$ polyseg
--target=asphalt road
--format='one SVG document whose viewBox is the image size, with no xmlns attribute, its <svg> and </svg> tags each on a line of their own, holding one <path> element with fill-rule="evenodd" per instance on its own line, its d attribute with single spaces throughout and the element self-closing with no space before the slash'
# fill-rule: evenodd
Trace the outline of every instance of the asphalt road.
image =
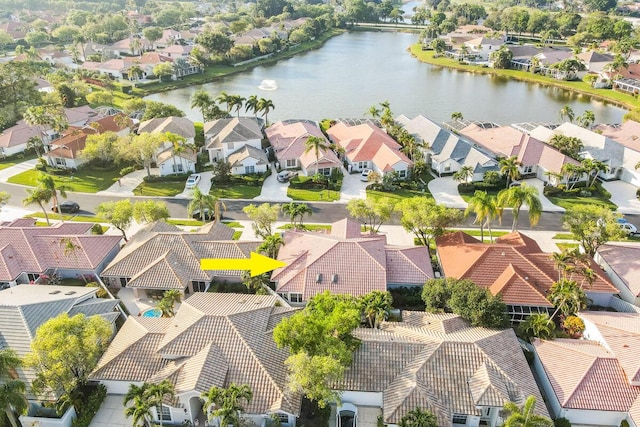
<svg viewBox="0 0 640 427">
<path fill-rule="evenodd" d="M 305 222 L 318 223 L 329 223 L 344 219 L 348 214 L 344 204 L 325 202 L 308 202 L 313 211 L 312 217 L 305 218 Z M 108 200 L 122 200 L 130 197 L 105 196 L 83 193 L 69 193 L 67 199 L 75 201 L 81 206 L 81 214 L 94 214 L 97 205 Z M 563 231 L 562 224 L 563 213 L 549 212 L 544 212 L 535 230 Z M 264 203 L 242 200 L 224 200 L 227 210 L 225 214 L 225 218 L 236 220 L 248 220 L 242 209 L 252 203 Z M 0 191 L 7 191 L 11 196 L 8 206 L 25 207 L 20 203 L 27 196 L 26 189 L 31 187 L 5 183 L 0 183 Z M 182 218 L 187 217 L 188 199 L 162 198 L 167 204 L 171 217 Z M 496 229 L 510 229 L 512 221 L 512 215 L 510 211 L 504 211 L 502 226 L 496 222 L 491 226 Z M 521 230 L 529 230 L 528 220 L 525 212 L 521 212 L 519 226 Z M 631 223 L 640 224 L 640 215 L 625 215 Z M 464 227 L 479 228 L 473 222 L 473 214 L 465 222 Z M 396 215 L 388 224 L 399 224 L 399 219 Z M 31 205 L 30 209 L 39 210 L 36 205 Z M 135 199 L 145 199 L 148 197 L 135 197 Z"/>
</svg>

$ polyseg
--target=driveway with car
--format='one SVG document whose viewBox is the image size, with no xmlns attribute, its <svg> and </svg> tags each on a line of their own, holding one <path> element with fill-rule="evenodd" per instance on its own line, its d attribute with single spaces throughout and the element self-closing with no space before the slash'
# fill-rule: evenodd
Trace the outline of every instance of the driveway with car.
<svg viewBox="0 0 640 427">
<path fill-rule="evenodd" d="M 366 188 L 369 184 L 369 182 L 361 181 L 361 173 L 356 173 L 350 174 L 345 170 L 343 170 L 343 175 L 344 173 L 342 184 L 340 198 L 340 202 L 347 202 L 353 199 L 366 199 Z"/>
<path fill-rule="evenodd" d="M 289 202 L 293 200 L 287 196 L 287 190 L 290 182 L 278 182 L 277 177 L 278 172 L 272 164 L 271 168 L 272 174 L 265 179 L 262 187 L 261 194 L 253 199 L 254 201 L 277 202 Z"/>
<path fill-rule="evenodd" d="M 602 183 L 603 187 L 611 194 L 611 202 L 617 205 L 618 207 L 617 211 L 624 214 L 640 214 L 640 202 L 636 195 L 637 187 L 624 181 L 610 181 Z"/>
</svg>

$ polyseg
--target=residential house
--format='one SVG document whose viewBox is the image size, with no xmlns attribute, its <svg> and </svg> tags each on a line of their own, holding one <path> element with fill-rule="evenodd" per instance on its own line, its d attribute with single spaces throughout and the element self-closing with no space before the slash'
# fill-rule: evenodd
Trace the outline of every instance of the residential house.
<svg viewBox="0 0 640 427">
<path fill-rule="evenodd" d="M 330 144 L 316 122 L 308 120 L 288 120 L 277 122 L 267 128 L 265 133 L 270 142 L 280 168 L 285 169 L 293 169 L 300 168 L 303 175 L 310 176 L 318 173 L 329 177 L 334 169 L 342 170 L 342 162 L 331 149 L 320 149 L 318 159 L 313 149 L 309 149 L 305 142 L 311 137 L 320 138 L 326 146 Z"/>
<path fill-rule="evenodd" d="M 623 148 L 620 179 L 633 185 L 640 186 L 640 173 L 635 167 L 640 161 L 640 141 L 637 140 L 640 138 L 640 123 L 632 120 L 627 120 L 619 125 L 609 125 L 603 124 L 595 126 L 594 131 L 607 138 L 614 141 Z"/>
<path fill-rule="evenodd" d="M 485 149 L 495 154 L 495 156 L 508 157 L 516 156 L 519 163 L 519 173 L 524 176 L 534 176 L 546 182 L 550 182 L 555 186 L 563 180 L 556 177 L 561 176 L 562 169 L 565 164 L 579 164 L 579 162 L 563 154 L 558 150 L 534 137 L 534 133 L 529 135 L 511 126 L 483 127 L 476 124 L 470 124 L 462 129 L 460 133 L 467 138 Z M 586 178 L 583 177 L 573 177 L 578 180 Z"/>
<path fill-rule="evenodd" d="M 611 281 L 618 290 L 621 298 L 625 301 L 636 306 L 640 307 L 640 245 L 632 243 L 621 242 L 603 244 L 599 247 L 594 257 L 595 261 L 599 264 L 608 275 Z"/>
<path fill-rule="evenodd" d="M 20 22 L 8 21 L 0 25 L 0 30 L 4 30 L 6 32 L 16 41 L 24 38 L 28 30 L 28 24 Z"/>
<path fill-rule="evenodd" d="M 630 57 L 628 60 L 629 64 L 625 67 L 620 68 L 616 70 L 605 70 L 600 74 L 600 78 L 614 82 L 613 83 L 612 87 L 621 91 L 636 94 L 640 93 L 640 63 L 637 62 L 639 57 L 636 53 L 636 58 Z"/>
<path fill-rule="evenodd" d="M 468 47 L 469 55 L 481 61 L 488 61 L 490 54 L 500 49 L 501 46 L 504 45 L 504 38 L 497 39 L 481 36 L 464 42 L 464 45 Z"/>
<path fill-rule="evenodd" d="M 591 49 L 590 51 L 583 52 L 576 55 L 576 57 L 584 63 L 587 70 L 592 73 L 599 73 L 603 71 L 613 62 L 614 58 L 612 55 L 600 53 Z"/>
<path fill-rule="evenodd" d="M 172 45 L 183 42 L 193 43 L 197 34 L 190 31 L 181 31 L 175 30 L 170 28 L 163 30 L 163 34 L 161 38 L 155 42 L 156 49 L 160 49 L 165 48 Z"/>
<path fill-rule="evenodd" d="M 453 233 L 449 233 L 436 239 L 437 253 L 444 276 L 459 279 L 469 279 L 479 286 L 490 290 L 493 295 L 500 294 L 507 307 L 511 322 L 523 322 L 530 314 L 552 312 L 553 306 L 546 297 L 552 285 L 559 279 L 560 274 L 550 254 L 543 252 L 534 240 L 519 232 L 514 232 L 498 238 L 491 244 L 484 243 L 460 231 Z M 595 305 L 608 306 L 610 298 L 619 292 L 604 273 L 604 271 L 593 261 L 591 267 L 595 274 L 593 283 L 584 285 L 585 294 Z M 575 279 L 583 282 L 587 279 L 579 277 Z"/>
<path fill-rule="evenodd" d="M 284 267 L 274 270 L 270 279 L 276 284 L 276 292 L 292 304 L 304 304 L 312 297 L 327 290 L 333 293 L 361 296 L 374 291 L 386 291 L 389 287 L 422 286 L 428 279 L 433 278 L 433 272 L 428 252 L 424 247 L 405 247 L 386 245 L 386 235 L 378 234 L 362 234 L 361 224 L 351 219 L 345 219 L 332 224 L 330 233 L 305 232 L 288 230 L 284 234 L 284 245 L 280 248 L 278 259 L 286 263 Z"/>
<path fill-rule="evenodd" d="M 437 417 L 437 425 L 442 427 L 465 426 L 498 426 L 503 424 L 503 405 L 510 401 L 522 406 L 527 397 L 534 396 L 537 401 L 535 412 L 548 417 L 544 403 L 513 329 L 495 330 L 469 326 L 466 321 L 454 314 L 434 314 L 422 312 L 403 311 L 401 322 L 383 322 L 380 329 L 356 329 L 352 334 L 361 341 L 353 357 L 352 365 L 345 373 L 344 377 L 333 386 L 341 393 L 341 406 L 336 409 L 337 425 L 359 425 L 359 417 L 377 420 L 387 425 L 399 425 L 403 417 L 416 408 L 430 411 Z"/>
<path fill-rule="evenodd" d="M 228 161 L 231 167 L 231 173 L 235 175 L 240 175 L 258 173 L 265 173 L 269 165 L 268 158 L 264 151 L 249 145 L 245 145 L 234 152 L 228 157 Z"/>
<path fill-rule="evenodd" d="M 567 78 L 568 76 L 567 72 L 553 67 L 554 65 L 571 58 L 574 57 L 574 52 L 568 48 L 552 48 L 550 49 L 546 49 L 534 56 L 541 74 L 554 78 L 562 80 Z"/>
<path fill-rule="evenodd" d="M 414 162 L 401 151 L 401 146 L 384 131 L 370 122 L 354 125 L 349 125 L 341 120 L 326 131 L 331 141 L 344 150 L 344 155 L 347 162 L 349 171 L 361 171 L 365 169 L 371 169 L 382 175 L 396 171 L 399 178 L 404 179 L 408 177 Z"/>
<path fill-rule="evenodd" d="M 175 44 L 166 47 L 160 51 L 162 54 L 174 59 L 181 58 L 185 59 L 189 59 L 190 54 L 194 47 L 193 45 L 187 45 Z"/>
<path fill-rule="evenodd" d="M 507 45 L 507 49 L 512 53 L 512 58 L 510 68 L 522 71 L 530 71 L 532 66 L 532 58 L 539 53 L 540 53 L 540 49 L 535 46 L 529 45 L 517 45 L 511 44 Z"/>
<path fill-rule="evenodd" d="M 624 421 L 633 426 L 640 426 L 640 366 L 637 355 L 640 350 L 640 315 L 636 313 L 590 312 L 581 312 L 580 316 L 585 323 L 584 339 L 556 339 L 552 341 L 535 340 L 534 345 L 535 351 L 534 366 L 542 388 L 545 393 L 550 410 L 554 416 L 566 418 L 574 425 L 608 426 L 619 425 Z"/>
<path fill-rule="evenodd" d="M 556 135 L 563 135 L 580 139 L 583 143 L 584 149 L 580 154 L 582 158 L 589 158 L 603 162 L 608 166 L 608 171 L 598 173 L 602 179 L 607 180 L 620 179 L 623 173 L 624 153 L 624 147 L 611 139 L 599 133 L 590 130 L 569 122 L 565 122 L 552 130 L 542 125 L 531 131 L 531 136 L 543 141 L 548 142 Z"/>
<path fill-rule="evenodd" d="M 168 63 L 173 64 L 174 59 L 156 52 L 146 52 L 140 56 L 109 59 L 103 62 L 87 62 L 83 63 L 81 68 L 102 73 L 116 79 L 122 79 L 135 80 L 140 78 L 145 79 L 154 76 L 153 72 L 154 66 L 164 63 Z M 131 71 L 133 67 L 140 68 L 141 76 Z"/>
<path fill-rule="evenodd" d="M 38 127 L 34 126 L 33 127 L 23 122 L 22 122 L 4 130 L 0 135 L 0 153 L 2 157 L 14 155 L 25 151 L 30 138 L 36 138 L 41 139 L 43 136 Z"/>
<path fill-rule="evenodd" d="M 499 170 L 498 163 L 493 155 L 441 127 L 425 117 L 420 115 L 412 119 L 402 115 L 395 119 L 410 133 L 415 137 L 417 142 L 424 145 L 423 151 L 427 162 L 439 176 L 453 174 L 465 166 L 473 167 L 473 173 L 472 181 L 483 181 L 484 174 L 489 171 Z"/>
<path fill-rule="evenodd" d="M 0 350 L 9 348 L 15 351 L 20 358 L 31 352 L 31 343 L 35 337 L 37 330 L 43 323 L 64 313 L 73 316 L 81 313 L 88 317 L 97 315 L 102 317 L 113 325 L 120 313 L 114 310 L 119 300 L 104 298 L 99 298 L 95 295 L 100 288 L 94 287 L 79 287 L 48 285 L 36 285 L 32 284 L 12 287 L 0 291 Z M 19 378 L 25 382 L 29 392 L 31 383 L 35 377 L 35 372 L 23 366 L 16 369 Z M 35 397 L 29 393 L 30 398 Z"/>
<path fill-rule="evenodd" d="M 152 133 L 166 133 L 168 132 L 180 136 L 185 139 L 185 144 L 193 145 L 195 141 L 195 127 L 192 121 L 187 118 L 172 116 L 151 119 L 140 123 L 138 129 L 138 134 L 141 134 L 145 132 Z"/>
<path fill-rule="evenodd" d="M 111 286 L 132 288 L 136 297 L 140 297 L 148 290 L 161 292 L 165 290 L 176 289 L 187 295 L 196 292 L 205 292 L 213 280 L 221 281 L 241 282 L 239 270 L 201 270 L 199 261 L 204 258 L 248 258 L 251 252 L 256 250 L 260 242 L 231 240 L 235 230 L 217 222 L 207 224 L 195 232 L 185 232 L 172 225 L 162 222 L 157 222 L 147 226 L 133 236 L 118 255 L 104 270 L 100 276 Z"/>
<path fill-rule="evenodd" d="M 280 306 L 276 296 L 217 293 L 197 293 L 184 300 L 174 318 L 129 317 L 99 362 L 90 378 L 105 385 L 109 394 L 126 395 L 130 384 L 156 383 L 167 379 L 175 388 L 175 399 L 163 402 L 161 411 L 152 411 L 155 420 L 163 419 L 165 423 L 179 425 L 187 421 L 195 425 L 203 425 L 207 419 L 203 412 L 201 395 L 213 387 L 226 388 L 233 384 L 247 384 L 254 396 L 245 406 L 241 418 L 250 425 L 263 425 L 270 414 L 277 417 L 283 427 L 295 427 L 295 419 L 300 413 L 301 395 L 290 390 L 287 383 L 288 375 L 284 361 L 289 355 L 289 349 L 277 347 L 272 336 L 273 329 L 280 320 L 294 312 L 290 307 Z"/>
<path fill-rule="evenodd" d="M 93 223 L 68 222 L 46 227 L 36 226 L 35 218 L 24 218 L 0 224 L 0 260 L 0 288 L 36 282 L 42 275 L 50 275 L 54 273 L 61 278 L 89 278 L 98 276 L 119 251 L 120 236 L 90 234 Z M 65 253 L 64 248 L 67 243 L 72 243 L 74 249 Z"/>
<path fill-rule="evenodd" d="M 204 128 L 205 148 L 208 153 L 210 162 L 224 161 L 228 161 L 229 155 L 246 146 L 250 146 L 257 149 L 261 149 L 263 136 L 261 124 L 257 118 L 247 117 L 236 117 L 219 119 L 205 123 Z"/>
<path fill-rule="evenodd" d="M 193 148 L 187 148 L 180 152 L 176 153 L 174 151 L 174 147 L 172 146 L 165 149 L 156 156 L 156 161 L 160 176 L 164 176 L 173 174 L 196 173 L 197 153 Z"/>
</svg>

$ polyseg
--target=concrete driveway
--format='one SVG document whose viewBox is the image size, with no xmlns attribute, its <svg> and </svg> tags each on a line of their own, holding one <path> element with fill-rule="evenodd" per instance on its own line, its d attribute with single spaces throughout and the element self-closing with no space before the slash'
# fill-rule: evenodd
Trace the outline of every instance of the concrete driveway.
<svg viewBox="0 0 640 427">
<path fill-rule="evenodd" d="M 277 202 L 292 202 L 291 198 L 287 196 L 287 190 L 289 186 L 289 183 L 281 183 L 277 181 L 277 169 L 271 164 L 271 175 L 265 179 L 262 187 L 261 194 L 253 199 L 254 201 Z"/>
<path fill-rule="evenodd" d="M 118 395 L 107 395 L 100 408 L 89 425 L 89 427 L 131 427 L 132 423 L 132 420 L 126 418 L 124 412 L 125 410 L 123 402 L 124 396 Z"/>
<path fill-rule="evenodd" d="M 460 196 L 457 188 L 458 184 L 452 177 L 443 177 L 431 180 L 428 184 L 428 188 L 431 193 L 438 204 L 443 204 L 447 207 L 453 208 L 466 209 L 467 204 L 461 196 Z"/>
<path fill-rule="evenodd" d="M 636 196 L 637 187 L 631 184 L 621 181 L 613 181 L 609 182 L 603 182 L 603 187 L 612 194 L 611 201 L 618 206 L 617 211 L 623 214 L 640 214 L 640 202 Z"/>
<path fill-rule="evenodd" d="M 542 204 L 542 210 L 545 212 L 564 212 L 565 209 L 550 202 L 548 198 L 545 197 L 543 192 L 544 188 L 544 182 L 537 178 L 532 178 L 530 179 L 526 179 L 522 181 L 533 187 L 537 188 L 539 193 L 539 197 Z M 527 209 L 527 207 L 523 205 L 523 209 Z"/>
<path fill-rule="evenodd" d="M 366 199 L 366 188 L 369 183 L 361 181 L 360 177 L 362 177 L 360 173 L 349 174 L 346 170 L 343 170 L 343 179 L 340 197 L 340 202 L 347 202 L 353 199 Z"/>
<path fill-rule="evenodd" d="M 11 177 L 19 174 L 28 170 L 34 169 L 38 162 L 38 159 L 33 159 L 31 160 L 25 161 L 14 165 L 4 169 L 0 170 L 0 182 L 6 182 Z"/>
<path fill-rule="evenodd" d="M 198 173 L 201 175 L 201 179 L 198 184 L 200 191 L 204 194 L 209 194 L 212 184 L 211 182 L 212 174 L 211 170 L 210 171 Z M 183 192 L 176 195 L 175 197 L 177 198 L 192 199 L 193 189 L 187 189 L 185 188 Z"/>
</svg>

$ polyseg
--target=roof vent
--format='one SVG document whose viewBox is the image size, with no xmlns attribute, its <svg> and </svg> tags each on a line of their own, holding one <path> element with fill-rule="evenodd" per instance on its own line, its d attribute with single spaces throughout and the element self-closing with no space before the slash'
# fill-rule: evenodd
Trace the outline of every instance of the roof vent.
<svg viewBox="0 0 640 427">
<path fill-rule="evenodd" d="M 338 281 L 338 274 L 333 274 L 331 283 L 336 284 Z"/>
<path fill-rule="evenodd" d="M 53 295 L 61 293 L 61 291 L 59 290 L 55 290 L 48 293 L 51 295 Z"/>
<path fill-rule="evenodd" d="M 322 278 L 323 278 L 321 273 L 317 275 L 316 278 L 316 283 L 320 283 L 322 282 Z"/>
<path fill-rule="evenodd" d="M 69 291 L 64 294 L 66 295 L 72 295 L 76 293 L 75 291 Z"/>
</svg>

